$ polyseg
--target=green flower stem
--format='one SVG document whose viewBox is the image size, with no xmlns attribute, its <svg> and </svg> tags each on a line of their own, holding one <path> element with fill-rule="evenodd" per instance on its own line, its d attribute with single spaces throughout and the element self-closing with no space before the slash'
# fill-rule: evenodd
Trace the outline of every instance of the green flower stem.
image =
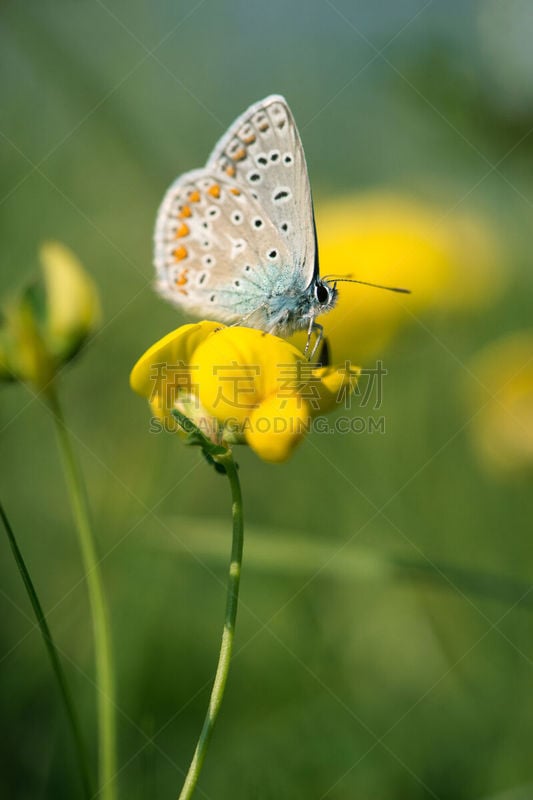
<svg viewBox="0 0 533 800">
<path fill-rule="evenodd" d="M 84 797 L 88 800 L 93 797 L 92 781 L 89 763 L 76 711 L 63 669 L 49 628 L 41 605 L 29 572 L 17 543 L 14 532 L 10 524 L 2 504 L 0 502 L 0 514 L 16 564 L 24 584 L 36 618 L 58 685 L 72 735 L 82 783 Z"/>
<path fill-rule="evenodd" d="M 99 777 L 99 797 L 103 800 L 116 800 L 116 735 L 115 698 L 110 627 L 100 568 L 90 523 L 88 506 L 82 476 L 76 460 L 57 394 L 53 386 L 47 393 L 47 399 L 54 417 L 59 448 L 61 455 L 74 518 L 77 530 L 87 584 L 91 611 L 94 642 L 97 693 Z"/>
<path fill-rule="evenodd" d="M 218 662 L 206 716 L 184 784 L 178 800 L 189 800 L 192 796 L 199 777 L 222 701 L 227 680 L 233 646 L 237 611 L 243 548 L 243 513 L 241 489 L 236 465 L 229 450 L 223 454 L 214 456 L 214 460 L 224 467 L 230 483 L 232 498 L 233 535 L 227 587 L 227 595 L 225 619 Z"/>
</svg>

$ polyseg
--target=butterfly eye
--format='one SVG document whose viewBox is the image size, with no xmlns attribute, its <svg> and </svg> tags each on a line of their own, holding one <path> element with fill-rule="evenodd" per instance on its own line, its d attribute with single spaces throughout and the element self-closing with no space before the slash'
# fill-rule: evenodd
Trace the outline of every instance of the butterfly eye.
<svg viewBox="0 0 533 800">
<path fill-rule="evenodd" d="M 324 284 L 318 283 L 315 288 L 315 296 L 317 300 L 321 304 L 325 304 L 329 301 L 330 297 L 330 293 L 328 288 Z"/>
</svg>

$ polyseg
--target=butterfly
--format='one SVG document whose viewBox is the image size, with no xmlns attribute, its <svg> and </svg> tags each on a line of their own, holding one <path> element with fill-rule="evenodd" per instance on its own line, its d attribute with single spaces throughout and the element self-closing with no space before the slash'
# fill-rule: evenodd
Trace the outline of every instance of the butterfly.
<svg viewBox="0 0 533 800">
<path fill-rule="evenodd" d="M 279 95 L 271 95 L 249 107 L 232 125 L 216 145 L 204 168 L 187 172 L 176 179 L 166 193 L 158 212 L 155 233 L 156 288 L 163 297 L 192 315 L 211 318 L 229 324 L 241 324 L 279 335 L 288 335 L 299 329 L 308 329 L 308 345 L 312 330 L 321 331 L 314 319 L 334 307 L 337 297 L 336 285 L 320 278 L 315 222 L 308 173 L 302 144 L 293 116 L 285 99 Z"/>
</svg>

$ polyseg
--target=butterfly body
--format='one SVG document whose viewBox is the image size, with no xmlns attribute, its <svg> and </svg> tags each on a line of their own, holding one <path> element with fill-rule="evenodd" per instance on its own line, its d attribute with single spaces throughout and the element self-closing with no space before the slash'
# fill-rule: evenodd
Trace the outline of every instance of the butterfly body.
<svg viewBox="0 0 533 800">
<path fill-rule="evenodd" d="M 158 290 L 162 296 L 191 314 L 211 318 L 230 324 L 241 324 L 284 336 L 304 327 L 311 331 L 316 317 L 333 307 L 338 293 L 335 286 L 320 278 L 312 202 L 304 154 L 297 128 L 284 97 L 273 95 L 252 106 L 234 123 L 216 146 L 205 167 L 180 176 L 167 191 L 158 214 L 155 236 L 155 260 Z"/>
</svg>

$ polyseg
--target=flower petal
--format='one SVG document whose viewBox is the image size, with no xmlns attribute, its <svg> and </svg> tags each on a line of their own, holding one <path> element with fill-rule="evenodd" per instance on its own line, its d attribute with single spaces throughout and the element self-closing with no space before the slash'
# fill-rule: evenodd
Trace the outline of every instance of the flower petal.
<svg viewBox="0 0 533 800">
<path fill-rule="evenodd" d="M 282 388 L 283 382 L 293 376 L 293 382 L 297 363 L 306 363 L 303 354 L 292 345 L 280 338 L 255 329 L 240 327 L 227 327 L 208 336 L 198 347 L 190 364 L 194 382 L 198 384 L 201 403 L 206 410 L 222 421 L 230 419 L 243 423 L 260 403 Z"/>
<path fill-rule="evenodd" d="M 358 372 L 347 365 L 340 367 L 318 368 L 307 361 L 302 352 L 283 339 L 255 329 L 240 327 L 223 327 L 211 321 L 183 326 L 157 342 L 138 361 L 132 372 L 130 380 L 133 389 L 149 399 L 154 415 L 164 423 L 171 421 L 172 409 L 178 409 L 214 441 L 234 444 L 247 442 L 262 459 L 272 462 L 284 461 L 310 429 L 313 417 L 330 410 L 340 403 L 352 388 Z M 170 369 L 180 363 L 189 383 L 178 380 L 178 371 Z"/>
<path fill-rule="evenodd" d="M 95 283 L 83 267 L 74 253 L 64 245 L 58 242 L 49 242 L 42 246 L 40 252 L 45 289 L 46 312 L 43 327 L 43 337 L 48 350 L 62 360 L 70 358 L 100 321 L 101 311 L 98 293 Z"/>
<path fill-rule="evenodd" d="M 314 377 L 318 379 L 319 413 L 327 413 L 333 410 L 337 406 L 345 402 L 347 397 L 353 393 L 360 372 L 360 368 L 347 364 L 341 367 L 337 366 L 315 369 L 313 372 Z"/>
<path fill-rule="evenodd" d="M 154 393 L 160 393 L 161 389 L 160 383 L 164 380 L 163 374 L 158 374 L 157 368 L 161 365 L 168 367 L 184 364 L 184 369 L 188 368 L 195 351 L 205 338 L 223 326 L 219 323 L 207 321 L 196 323 L 186 324 L 166 335 L 149 348 L 140 358 L 134 366 L 130 375 L 130 385 L 133 390 L 144 397 L 152 397 Z M 161 369 L 159 373 L 165 373 Z"/>
<path fill-rule="evenodd" d="M 276 463 L 285 461 L 310 429 L 312 418 L 310 408 L 306 401 L 296 395 L 291 397 L 283 398 L 273 395 L 260 404 L 251 414 L 245 430 L 246 441 L 258 456 L 266 461 Z"/>
<path fill-rule="evenodd" d="M 508 335 L 487 346 L 472 362 L 471 370 L 477 379 L 477 383 L 468 382 L 468 398 L 474 412 L 470 432 L 475 447 L 484 466 L 496 474 L 513 473 L 522 470 L 531 470 L 533 461 L 533 330 L 525 330 Z"/>
</svg>

